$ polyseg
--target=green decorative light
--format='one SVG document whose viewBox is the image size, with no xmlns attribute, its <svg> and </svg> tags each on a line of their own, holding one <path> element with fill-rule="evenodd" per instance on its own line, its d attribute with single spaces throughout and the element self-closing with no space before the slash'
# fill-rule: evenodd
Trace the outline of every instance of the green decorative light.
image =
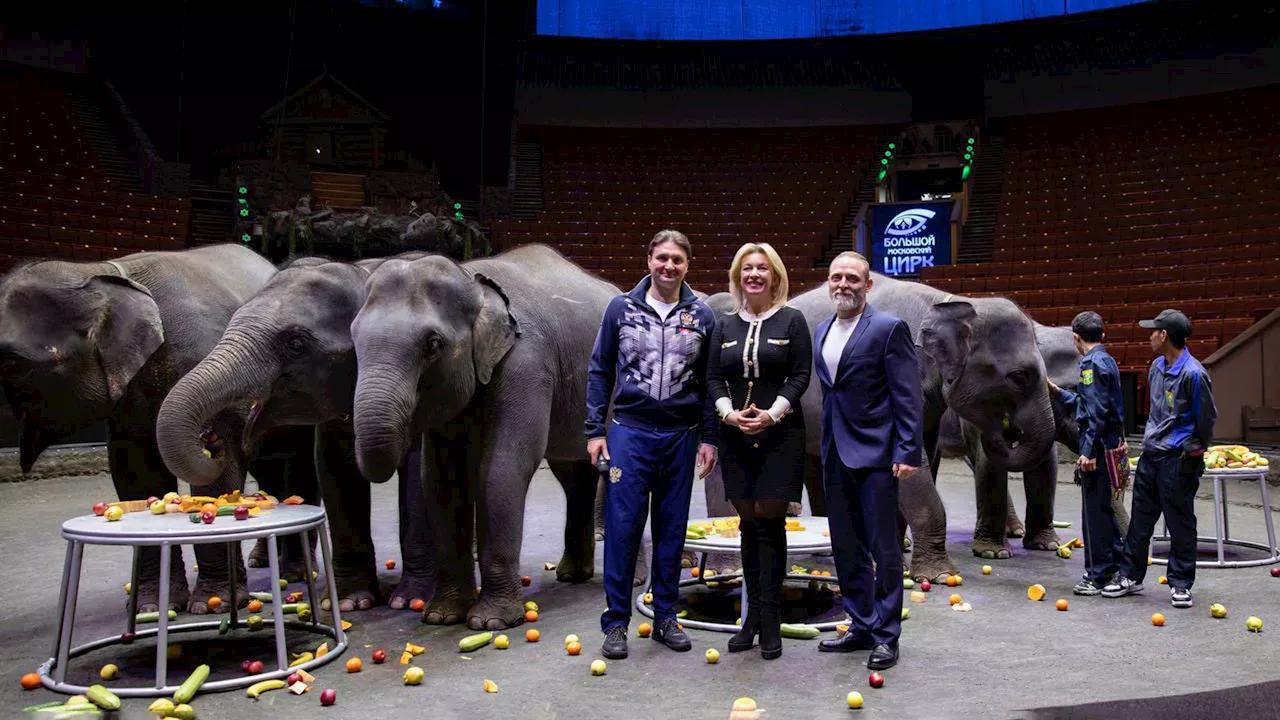
<svg viewBox="0 0 1280 720">
<path fill-rule="evenodd" d="M 969 139 L 968 137 L 967 143 L 971 145 L 975 143 L 975 138 L 971 137 Z"/>
<path fill-rule="evenodd" d="M 896 143 L 895 143 L 890 142 L 888 146 L 889 150 L 893 150 L 896 149 Z"/>
<path fill-rule="evenodd" d="M 242 217 L 248 217 L 249 213 L 249 211 L 247 208 L 244 208 L 240 209 L 239 214 Z"/>
<path fill-rule="evenodd" d="M 888 162 L 888 160 L 886 159 L 881 159 L 881 161 L 880 161 L 883 166 L 887 166 Z"/>
<path fill-rule="evenodd" d="M 460 210 L 462 206 L 460 202 L 455 202 L 453 206 L 454 210 Z"/>
<path fill-rule="evenodd" d="M 967 162 L 968 161 L 972 159 L 972 154 L 970 153 L 965 153 L 964 158 Z"/>
<path fill-rule="evenodd" d="M 248 233 L 242 233 L 240 238 L 242 242 L 247 243 L 251 241 L 251 235 Z"/>
<path fill-rule="evenodd" d="M 971 172 L 971 166 L 965 165 L 962 170 L 962 181 L 967 180 Z"/>
<path fill-rule="evenodd" d="M 243 195 L 247 195 L 248 190 L 247 186 L 242 185 L 238 187 L 238 190 L 239 194 Z"/>
<path fill-rule="evenodd" d="M 247 199 L 243 198 L 238 198 L 238 204 L 242 205 L 246 205 L 247 203 Z"/>
<path fill-rule="evenodd" d="M 461 212 L 455 212 L 454 216 L 454 220 L 461 221 L 465 218 Z"/>
<path fill-rule="evenodd" d="M 892 151 L 886 150 L 884 154 L 886 158 L 887 157 L 892 157 Z"/>
<path fill-rule="evenodd" d="M 875 182 L 880 183 L 885 179 L 887 175 L 887 170 L 882 169 L 878 174 L 877 181 Z"/>
</svg>

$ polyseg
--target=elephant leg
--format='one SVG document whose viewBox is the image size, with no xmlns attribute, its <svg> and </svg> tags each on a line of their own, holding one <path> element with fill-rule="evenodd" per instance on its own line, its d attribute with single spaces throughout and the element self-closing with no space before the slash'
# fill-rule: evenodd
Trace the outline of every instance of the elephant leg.
<svg viewBox="0 0 1280 720">
<path fill-rule="evenodd" d="M 1052 525 L 1057 482 L 1057 459 L 1056 448 L 1051 448 L 1046 457 L 1023 473 L 1027 505 L 1026 510 L 1027 526 L 1023 544 L 1026 549 L 1052 551 L 1057 549 L 1060 540 Z"/>
<path fill-rule="evenodd" d="M 1007 506 L 1006 527 L 1006 538 L 1022 538 L 1026 534 L 1025 527 L 1020 519 L 1016 510 L 1016 506 L 1006 488 L 1006 502 Z"/>
<path fill-rule="evenodd" d="M 476 477 L 481 480 L 477 493 L 477 531 L 480 538 L 480 573 L 482 578 L 480 595 L 468 618 L 468 625 L 475 630 L 500 630 L 524 623 L 522 587 L 518 577 L 527 488 L 547 448 L 551 409 L 550 381 L 525 373 L 521 389 L 523 397 L 519 404 L 507 402 L 501 393 L 494 391 L 483 409 L 483 423 L 475 422 L 483 438 L 477 446 L 479 460 Z M 505 368 L 515 376 L 519 366 Z"/>
<path fill-rule="evenodd" d="M 150 434 L 141 437 L 113 422 L 109 426 L 108 454 L 109 467 L 117 495 L 121 500 L 144 500 L 151 496 L 162 497 L 165 493 L 177 490 L 176 478 L 168 471 Z M 160 554 L 158 546 L 139 548 L 139 572 L 135 589 L 139 612 L 149 612 L 158 610 L 160 566 Z M 169 591 L 169 609 L 182 610 L 189 601 L 189 590 L 181 546 L 174 546 L 171 556 Z"/>
<path fill-rule="evenodd" d="M 899 481 L 899 502 L 900 510 L 911 530 L 913 541 L 910 571 L 912 578 L 918 581 L 940 582 L 957 571 L 946 549 L 946 512 L 932 475 L 926 467 Z"/>
<path fill-rule="evenodd" d="M 361 477 L 354 454 L 354 433 L 350 423 L 334 422 L 316 426 L 314 433 L 314 463 L 326 512 L 329 533 L 332 539 L 332 567 L 329 572 L 337 588 L 340 609 L 343 613 L 372 608 L 378 599 L 378 584 L 375 553 L 371 533 L 371 511 L 370 484 Z M 329 610 L 331 603 L 327 596 L 320 601 L 322 609 Z"/>
<path fill-rule="evenodd" d="M 390 594 L 389 606 L 394 609 L 401 609 L 408 606 L 416 598 L 426 599 L 432 597 L 437 575 L 428 534 L 426 507 L 424 502 L 423 471 L 424 454 L 421 435 L 415 442 L 398 468 L 399 516 L 399 542 L 403 564 L 400 581 Z"/>
<path fill-rule="evenodd" d="M 596 501 L 596 489 L 600 475 L 587 460 L 567 462 L 563 461 L 549 463 L 551 470 L 560 482 L 566 493 L 566 519 L 564 531 L 564 553 L 557 564 L 556 575 L 559 582 L 582 583 L 594 576 L 595 539 L 593 526 Z"/>
<path fill-rule="evenodd" d="M 976 431 L 965 434 L 975 478 L 977 518 L 973 540 L 973 555 L 985 559 L 1007 559 L 1013 556 L 1005 535 L 1007 514 L 1008 492 L 1007 471 L 993 463 L 982 446 Z"/>
<path fill-rule="evenodd" d="M 463 622 L 471 605 L 476 585 L 472 549 L 475 521 L 475 505 L 471 496 L 465 453 L 471 443 L 464 433 L 454 438 L 433 432 L 423 440 L 421 471 L 422 500 L 429 551 L 433 552 L 433 564 L 438 573 L 434 592 L 423 613 L 423 622 L 430 624 L 455 624 Z"/>
<path fill-rule="evenodd" d="M 721 463 L 717 464 L 704 480 L 704 490 L 707 513 L 709 517 L 737 516 L 737 512 L 725 495 Z M 727 553 L 706 553 L 705 568 L 718 575 L 722 575 L 740 572 L 741 566 L 740 555 Z"/>
<path fill-rule="evenodd" d="M 289 496 L 289 489 L 286 482 L 287 472 L 284 459 L 279 457 L 259 457 L 249 462 L 249 472 L 257 482 L 259 489 L 281 500 Z M 268 538 L 258 538 L 249 554 L 247 563 L 250 568 L 268 568 Z"/>
<path fill-rule="evenodd" d="M 314 428 L 303 426 L 283 427 L 278 437 L 270 438 L 278 452 L 285 453 L 284 476 L 285 493 L 281 498 L 296 495 L 302 498 L 306 504 L 321 505 L 321 496 L 315 452 L 316 434 Z M 281 571 L 284 578 L 291 582 L 305 581 L 308 563 L 307 554 L 311 557 L 311 567 L 318 567 L 315 558 L 316 535 L 311 535 L 307 544 L 300 533 L 281 538 Z"/>
</svg>

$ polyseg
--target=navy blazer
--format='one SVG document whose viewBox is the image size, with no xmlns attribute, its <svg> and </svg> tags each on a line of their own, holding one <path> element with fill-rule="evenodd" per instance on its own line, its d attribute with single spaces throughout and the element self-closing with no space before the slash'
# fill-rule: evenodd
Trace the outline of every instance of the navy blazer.
<svg viewBox="0 0 1280 720">
<path fill-rule="evenodd" d="M 833 448 L 845 466 L 851 469 L 888 469 L 896 462 L 920 468 L 923 464 L 921 433 L 923 395 L 915 348 L 908 326 L 893 314 L 877 312 L 868 304 L 844 349 L 837 368 L 837 375 L 833 380 L 823 358 L 822 348 L 834 320 L 834 315 L 817 325 L 813 350 L 815 373 L 823 392 L 821 435 L 821 456 L 824 467 Z"/>
</svg>

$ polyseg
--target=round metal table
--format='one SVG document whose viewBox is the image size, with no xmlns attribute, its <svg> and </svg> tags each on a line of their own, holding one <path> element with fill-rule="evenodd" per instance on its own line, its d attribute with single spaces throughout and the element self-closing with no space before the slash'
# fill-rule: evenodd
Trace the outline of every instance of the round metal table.
<svg viewBox="0 0 1280 720">
<path fill-rule="evenodd" d="M 64 521 L 60 534 L 68 541 L 57 613 L 59 618 L 51 657 L 37 669 L 44 687 L 67 694 L 83 694 L 88 687 L 65 682 L 68 660 L 94 650 L 125 642 L 124 636 L 112 636 L 71 647 L 84 545 L 134 546 L 133 589 L 138 587 L 139 546 L 160 547 L 159 617 L 156 629 L 136 630 L 137 594 L 130 592 L 125 633 L 133 633 L 131 641 L 152 636 L 157 637 L 155 687 L 106 687 L 120 697 L 156 697 L 172 695 L 180 686 L 167 684 L 168 634 L 221 628 L 221 619 L 171 625 L 168 616 L 171 553 L 185 544 L 232 543 L 267 537 L 273 618 L 263 620 L 274 627 L 278 668 L 257 674 L 203 683 L 201 693 L 245 687 L 264 679 L 283 678 L 300 668 L 308 670 L 330 662 L 348 647 L 339 612 L 337 589 L 331 574 L 332 554 L 325 513 L 321 506 L 305 505 L 278 505 L 240 522 L 229 516 L 218 516 L 212 524 L 192 523 L 186 513 L 155 515 L 148 512 L 126 513 L 121 520 L 113 522 L 92 514 Z M 303 534 L 303 548 L 310 548 L 311 532 L 318 533 L 332 611 L 332 625 L 320 624 L 311 552 L 306 552 L 308 601 L 313 610 L 310 621 L 284 620 L 277 537 Z M 284 633 L 287 627 L 333 637 L 337 645 L 326 655 L 290 669 Z M 229 561 L 231 592 L 229 602 L 229 627 L 233 631 L 243 626 L 235 590 L 237 567 Z"/>
<path fill-rule="evenodd" d="M 701 553 L 699 572 L 699 577 L 683 579 L 679 584 L 680 588 L 713 582 L 719 582 L 741 578 L 741 574 L 716 575 L 708 580 L 705 566 L 708 553 L 741 554 L 740 536 L 726 538 L 719 535 L 712 535 L 702 539 L 685 539 L 684 550 Z M 790 531 L 786 533 L 788 556 L 832 551 L 827 517 L 796 517 L 806 529 L 799 531 Z M 681 619 L 679 623 L 688 628 L 730 633 L 735 633 L 740 629 L 740 625 L 685 619 Z M 785 579 L 834 583 L 838 582 L 836 576 L 817 576 L 805 574 L 787 573 Z M 643 593 L 636 596 L 635 605 L 637 612 L 651 620 L 654 616 L 652 608 L 644 602 Z M 810 624 L 822 631 L 835 630 L 837 625 L 847 623 L 846 620 Z M 690 518 L 688 525 L 710 523 L 714 520 L 731 519 L 726 517 L 713 518 Z M 745 619 L 747 603 L 743 602 L 741 617 Z"/>
<path fill-rule="evenodd" d="M 1280 549 L 1277 545 L 1277 539 L 1269 501 L 1269 488 L 1266 478 L 1269 467 L 1222 469 L 1205 470 L 1201 478 L 1210 480 L 1213 484 L 1215 515 L 1215 536 L 1197 536 L 1197 543 L 1216 543 L 1217 560 L 1197 560 L 1196 567 L 1213 567 L 1234 568 L 1267 565 L 1280 562 Z M 1254 478 L 1258 481 L 1267 536 L 1268 544 L 1230 538 L 1226 479 L 1247 479 Z M 1225 560 L 1225 549 L 1227 545 L 1249 548 L 1268 552 L 1267 557 L 1247 560 Z M 1151 555 L 1153 564 L 1167 565 L 1167 558 L 1156 557 L 1153 549 Z M 1153 538 L 1153 542 L 1170 540 L 1165 524 L 1163 534 Z"/>
</svg>

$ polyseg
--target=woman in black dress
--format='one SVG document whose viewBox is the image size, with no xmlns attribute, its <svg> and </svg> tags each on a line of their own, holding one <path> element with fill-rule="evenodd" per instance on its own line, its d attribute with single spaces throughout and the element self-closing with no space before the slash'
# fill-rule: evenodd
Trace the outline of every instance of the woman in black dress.
<svg viewBox="0 0 1280 720">
<path fill-rule="evenodd" d="M 812 363 L 811 336 L 802 312 L 786 306 L 788 289 L 787 272 L 775 250 L 768 244 L 747 243 L 737 251 L 730 272 L 730 292 L 735 302 L 732 313 L 720 317 L 713 332 L 708 363 L 708 388 L 722 422 L 720 433 L 720 459 L 726 494 L 740 516 L 741 552 L 748 607 L 742 629 L 729 640 L 728 652 L 751 650 L 759 633 L 762 658 L 771 659 L 781 655 L 781 619 L 779 599 L 786 566 L 785 516 L 789 503 L 801 500 L 806 432 L 799 403 L 810 379 Z"/>
</svg>

